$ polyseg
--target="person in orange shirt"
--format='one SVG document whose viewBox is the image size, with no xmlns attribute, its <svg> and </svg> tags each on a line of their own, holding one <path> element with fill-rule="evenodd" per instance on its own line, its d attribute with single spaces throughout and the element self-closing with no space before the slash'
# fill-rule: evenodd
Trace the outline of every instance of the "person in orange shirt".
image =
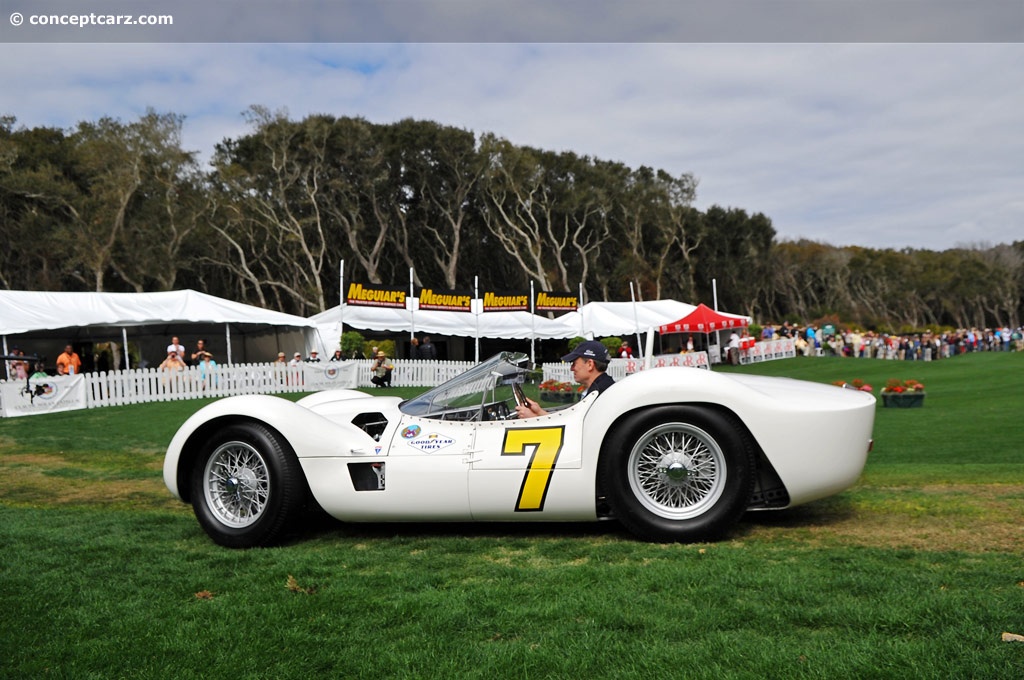
<svg viewBox="0 0 1024 680">
<path fill-rule="evenodd" d="M 57 371 L 58 375 L 72 375 L 80 373 L 82 363 L 79 356 L 74 351 L 72 345 L 68 344 L 62 354 L 57 357 L 56 362 Z"/>
</svg>

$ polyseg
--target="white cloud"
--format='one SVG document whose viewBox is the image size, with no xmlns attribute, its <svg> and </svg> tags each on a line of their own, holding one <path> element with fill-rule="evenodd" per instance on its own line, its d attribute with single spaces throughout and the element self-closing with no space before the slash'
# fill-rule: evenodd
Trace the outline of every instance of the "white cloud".
<svg viewBox="0 0 1024 680">
<path fill-rule="evenodd" d="M 840 245 L 945 248 L 968 242 L 1006 242 L 1023 239 L 1024 132 L 1019 113 L 1024 106 L 1024 46 L 1011 44 L 882 45 L 608 44 L 554 45 L 268 45 L 264 44 L 50 45 L 3 45 L 0 90 L 8 94 L 2 113 L 16 114 L 21 124 L 69 126 L 106 115 L 130 120 L 149 108 L 186 114 L 185 144 L 208 156 L 216 142 L 247 131 L 241 113 L 252 104 L 287 110 L 294 119 L 313 113 L 361 116 L 380 123 L 411 117 L 496 134 L 517 143 L 698 175 L 698 205 L 735 206 L 770 216 L 781 238 L 810 238 Z"/>
</svg>

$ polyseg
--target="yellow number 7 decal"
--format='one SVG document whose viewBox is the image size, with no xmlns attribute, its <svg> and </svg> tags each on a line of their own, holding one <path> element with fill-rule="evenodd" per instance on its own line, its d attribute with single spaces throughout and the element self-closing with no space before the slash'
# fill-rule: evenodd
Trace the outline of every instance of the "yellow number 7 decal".
<svg viewBox="0 0 1024 680">
<path fill-rule="evenodd" d="M 555 427 L 512 429 L 506 431 L 502 449 L 502 455 L 525 455 L 530 452 L 531 457 L 525 472 L 515 508 L 515 512 L 542 511 L 553 471 L 563 444 L 564 434 L 564 426 Z"/>
</svg>

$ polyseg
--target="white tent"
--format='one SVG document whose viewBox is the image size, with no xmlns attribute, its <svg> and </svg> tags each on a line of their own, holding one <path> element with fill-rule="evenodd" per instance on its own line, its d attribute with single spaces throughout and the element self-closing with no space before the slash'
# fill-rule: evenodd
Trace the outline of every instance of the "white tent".
<svg viewBox="0 0 1024 680">
<path fill-rule="evenodd" d="M 393 333 L 421 333 L 456 337 L 508 339 L 566 339 L 578 336 L 599 338 L 613 336 L 627 338 L 644 334 L 650 328 L 655 328 L 682 318 L 696 309 L 696 305 L 670 300 L 640 302 L 593 302 L 553 319 L 523 311 L 474 314 L 465 312 L 429 311 L 347 305 L 333 308 L 310 318 L 319 326 L 320 335 L 328 345 L 322 349 L 329 355 L 337 346 L 342 320 L 346 328 Z"/>
<path fill-rule="evenodd" d="M 523 311 L 474 313 L 426 310 L 418 310 L 412 313 L 405 309 L 400 309 L 345 305 L 341 308 L 336 307 L 309 318 L 321 328 L 321 334 L 328 342 L 339 337 L 338 329 L 342 319 L 346 327 L 383 332 L 408 333 L 421 333 L 462 337 L 477 337 L 477 324 L 479 323 L 479 337 L 503 339 L 555 338 L 572 337 L 573 331 L 559 319 L 550 319 Z"/>
<path fill-rule="evenodd" d="M 560 321 L 575 329 L 573 335 L 598 337 L 619 336 L 628 336 L 646 332 L 648 328 L 655 327 L 682 317 L 694 310 L 697 306 L 668 299 L 664 300 L 629 302 L 591 302 L 561 317 Z"/>
<path fill-rule="evenodd" d="M 149 346 L 157 349 L 154 359 L 160 356 L 172 336 L 185 337 L 223 332 L 225 336 L 224 344 L 214 343 L 222 349 L 218 360 L 231 362 L 233 350 L 241 350 L 241 361 L 260 361 L 272 359 L 277 350 L 262 349 L 257 356 L 250 341 L 256 336 L 275 335 L 273 346 L 278 346 L 276 334 L 283 332 L 300 335 L 290 340 L 292 344 L 302 343 L 303 349 L 317 345 L 316 324 L 308 319 L 235 302 L 191 290 L 149 293 L 109 293 L 18 291 L 0 291 L 0 333 L 7 354 L 9 336 L 20 336 L 13 341 L 25 344 L 58 346 L 74 340 L 109 340 L 140 343 L 147 339 Z M 28 354 L 37 351 L 32 347 L 22 347 Z"/>
</svg>

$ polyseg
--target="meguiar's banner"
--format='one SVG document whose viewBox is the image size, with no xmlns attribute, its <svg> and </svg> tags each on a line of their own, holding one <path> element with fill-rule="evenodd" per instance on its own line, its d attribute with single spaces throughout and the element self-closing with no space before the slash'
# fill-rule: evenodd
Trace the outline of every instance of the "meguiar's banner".
<svg viewBox="0 0 1024 680">
<path fill-rule="evenodd" d="M 408 290 L 399 287 L 370 284 L 351 283 L 348 288 L 346 299 L 348 305 L 397 308 L 405 309 Z"/>
<path fill-rule="evenodd" d="M 468 291 L 450 290 L 440 290 L 425 287 L 420 290 L 418 295 L 419 309 L 428 310 L 454 311 L 471 312 L 472 293 Z"/>
<path fill-rule="evenodd" d="M 578 308 L 578 303 L 579 299 L 578 295 L 566 292 L 551 292 L 541 291 L 536 293 L 535 307 L 535 311 L 556 311 L 561 312 L 576 311 Z"/>
<path fill-rule="evenodd" d="M 483 295 L 483 312 L 506 311 L 530 311 L 530 297 L 528 292 L 507 292 L 485 291 Z"/>
</svg>

